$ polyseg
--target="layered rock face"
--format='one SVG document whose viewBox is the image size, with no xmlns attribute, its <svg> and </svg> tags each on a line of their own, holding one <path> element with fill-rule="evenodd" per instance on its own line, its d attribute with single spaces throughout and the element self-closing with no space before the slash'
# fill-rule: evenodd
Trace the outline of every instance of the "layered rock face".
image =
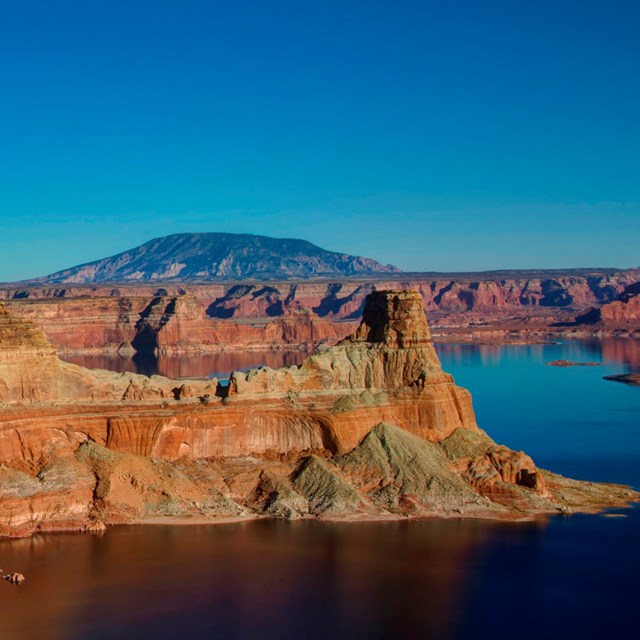
<svg viewBox="0 0 640 640">
<path fill-rule="evenodd" d="M 590 332 L 623 329 L 640 330 L 634 302 L 624 300 L 638 285 L 640 270 L 597 272 L 578 275 L 559 274 L 545 277 L 526 274 L 498 277 L 490 275 L 452 279 L 408 276 L 403 280 L 382 279 L 363 281 L 238 284 L 164 284 L 160 287 L 139 285 L 50 288 L 40 287 L 8 288 L 1 292 L 12 314 L 33 320 L 42 328 L 58 350 L 71 353 L 99 353 L 131 350 L 132 343 L 142 350 L 156 349 L 158 353 L 177 354 L 235 349 L 313 347 L 319 344 L 331 345 L 352 333 L 362 314 L 365 298 L 374 290 L 411 288 L 420 292 L 425 310 L 431 314 L 439 335 L 490 337 L 492 332 L 528 334 Z M 570 323 L 588 312 L 586 319 L 571 328 Z"/>
<path fill-rule="evenodd" d="M 383 291 L 369 294 L 362 321 L 355 333 L 328 351 L 310 357 L 299 367 L 284 369 L 277 373 L 265 369 L 243 374 L 234 374 L 231 380 L 232 392 L 239 388 L 243 392 L 268 391 L 272 388 L 296 392 L 315 389 L 386 389 L 411 388 L 424 383 L 427 378 L 433 383 L 452 380 L 442 370 L 432 342 L 422 307 L 422 300 L 419 294 L 413 291 Z"/>
<path fill-rule="evenodd" d="M 629 286 L 613 301 L 596 308 L 592 308 L 586 313 L 579 316 L 576 320 L 577 324 L 584 325 L 595 325 L 606 328 L 630 328 L 635 329 L 639 328 L 640 322 L 640 281 Z"/>
<path fill-rule="evenodd" d="M 225 349 L 244 348 L 312 347 L 324 342 L 335 343 L 342 335 L 333 323 L 319 318 L 311 312 L 290 313 L 265 323 L 257 324 L 245 324 L 217 321 L 206 316 L 205 308 L 195 296 L 184 295 L 170 298 L 162 297 L 154 299 L 142 313 L 140 321 L 136 325 L 136 334 L 131 343 L 137 351 L 152 351 L 159 355 L 216 351 Z"/>
<path fill-rule="evenodd" d="M 222 320 L 207 316 L 205 306 L 199 298 L 190 294 L 162 295 L 143 298 L 140 291 L 120 297 L 105 297 L 102 290 L 94 297 L 73 297 L 77 294 L 70 291 L 71 298 L 18 298 L 5 303 L 13 316 L 31 320 L 41 328 L 60 353 L 73 354 L 154 353 L 158 355 L 218 352 L 222 350 L 234 350 L 303 348 L 308 349 L 324 344 L 332 345 L 353 331 L 357 322 L 333 322 L 305 309 L 289 311 L 278 317 L 242 322 Z"/>
<path fill-rule="evenodd" d="M 233 373 L 229 382 L 228 400 L 241 400 L 248 396 L 276 397 L 285 394 L 295 403 L 316 396 L 315 405 L 320 407 L 322 394 L 331 398 L 330 416 L 312 411 L 313 418 L 321 420 L 336 452 L 350 450 L 376 423 L 389 421 L 426 439 L 439 441 L 459 427 L 476 429 L 470 395 L 466 390 L 455 385 L 451 376 L 443 372 L 430 337 L 419 294 L 413 291 L 374 292 L 368 297 L 362 322 L 356 333 L 325 352 L 311 356 L 298 366 L 273 371 L 265 367 L 245 373 Z"/>
<path fill-rule="evenodd" d="M 136 326 L 136 334 L 132 341 L 132 345 L 139 351 L 164 352 L 168 349 L 186 351 L 205 348 L 213 344 L 220 344 L 205 315 L 205 309 L 194 296 L 185 296 L 176 297 L 157 297 L 144 309 Z"/>
<path fill-rule="evenodd" d="M 94 296 L 84 292 L 77 296 L 72 292 L 68 298 L 65 291 L 50 291 L 51 297 L 17 298 L 6 302 L 6 306 L 12 315 L 31 320 L 41 328 L 59 351 L 71 351 L 85 353 L 115 352 L 124 345 L 129 345 L 136 335 L 136 325 L 141 315 L 150 303 L 150 299 L 136 295 L 122 295 L 120 291 L 111 291 L 97 292 Z"/>
<path fill-rule="evenodd" d="M 54 397 L 56 393 L 56 380 L 59 363 L 54 349 L 41 330 L 30 322 L 20 318 L 14 318 L 0 304 L 0 348 L 1 352 L 0 363 L 0 402 L 20 401 L 25 402 Z"/>
<path fill-rule="evenodd" d="M 41 332 L 25 320 L 15 321 L 4 311 L 0 347 L 0 375 L 3 406 L 0 417 L 0 535 L 24 535 L 43 530 L 102 528 L 104 524 L 139 521 L 158 516 L 204 517 L 395 517 L 409 515 L 464 515 L 495 517 L 523 517 L 532 513 L 574 509 L 591 510 L 625 503 L 639 496 L 625 488 L 569 481 L 539 470 L 527 455 L 495 444 L 475 423 L 470 395 L 443 372 L 430 339 L 420 294 L 414 291 L 377 291 L 368 297 L 358 331 L 329 350 L 306 359 L 300 366 L 277 370 L 263 368 L 231 376 L 227 388 L 212 380 L 173 381 L 165 378 L 87 370 L 60 362 Z M 19 344 L 24 346 L 25 362 L 14 354 Z"/>
</svg>

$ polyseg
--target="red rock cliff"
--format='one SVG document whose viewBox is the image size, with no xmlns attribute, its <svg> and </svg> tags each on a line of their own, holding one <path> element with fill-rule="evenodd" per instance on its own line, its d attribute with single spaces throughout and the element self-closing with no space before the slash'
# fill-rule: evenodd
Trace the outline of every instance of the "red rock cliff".
<svg viewBox="0 0 640 640">
<path fill-rule="evenodd" d="M 455 278 L 408 276 L 404 279 L 366 281 L 235 284 L 167 284 L 159 289 L 155 286 L 82 287 L 44 288 L 35 286 L 22 289 L 6 288 L 1 292 L 13 314 L 32 319 L 41 327 L 57 348 L 67 351 L 95 352 L 113 350 L 136 340 L 143 346 L 155 345 L 160 352 L 172 353 L 215 350 L 223 348 L 263 348 L 332 343 L 350 333 L 354 326 L 343 322 L 360 319 L 366 296 L 374 290 L 411 288 L 421 293 L 426 311 L 437 316 L 439 326 L 453 330 L 465 324 L 476 326 L 488 323 L 529 331 L 532 324 L 543 330 L 560 321 L 569 321 L 593 306 L 606 305 L 619 299 L 625 290 L 640 279 L 640 271 L 629 270 L 609 273 L 598 272 L 573 275 L 559 273 L 553 276 L 517 275 L 506 277 L 477 274 Z M 612 307 L 608 312 L 620 318 L 629 311 Z"/>
<path fill-rule="evenodd" d="M 24 319 L 16 320 L 0 310 L 0 426 L 0 535 L 26 535 L 35 531 L 92 527 L 160 515 L 231 515 L 263 513 L 281 517 L 432 514 L 509 515 L 570 508 L 593 509 L 622 504 L 638 497 L 628 490 L 567 481 L 539 471 L 529 456 L 497 445 L 476 426 L 470 395 L 443 372 L 431 342 L 418 291 L 379 291 L 368 296 L 361 325 L 353 335 L 326 352 L 310 357 L 301 366 L 278 370 L 260 369 L 232 376 L 227 392 L 209 380 L 180 381 L 83 369 L 60 362 L 40 330 Z"/>
</svg>

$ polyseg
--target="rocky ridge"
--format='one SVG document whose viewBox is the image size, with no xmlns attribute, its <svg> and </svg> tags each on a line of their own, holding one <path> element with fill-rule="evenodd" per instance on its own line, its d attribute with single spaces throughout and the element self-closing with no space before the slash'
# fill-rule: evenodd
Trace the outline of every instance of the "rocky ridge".
<svg viewBox="0 0 640 640">
<path fill-rule="evenodd" d="M 485 278 L 449 280 L 414 278 L 329 282 L 286 282 L 194 285 L 132 286 L 9 287 L 0 291 L 11 314 L 36 321 L 61 353 L 91 354 L 153 350 L 160 354 L 210 352 L 233 349 L 278 349 L 329 346 L 352 333 L 358 325 L 367 295 L 375 290 L 411 288 L 419 291 L 437 338 L 458 340 L 537 339 L 547 336 L 640 335 L 640 317 L 637 312 L 639 271 L 628 271 L 547 277 Z"/>
<path fill-rule="evenodd" d="M 634 282 L 625 288 L 613 301 L 609 301 L 598 307 L 593 307 L 576 318 L 576 325 L 589 325 L 604 329 L 608 328 L 621 329 L 630 327 L 635 328 L 640 324 L 640 282 Z"/>
<path fill-rule="evenodd" d="M 299 366 L 276 370 L 264 368 L 232 375 L 227 387 L 214 380 L 176 381 L 162 378 L 88 370 L 60 361 L 41 330 L 27 320 L 14 318 L 3 308 L 0 317 L 0 534 L 11 536 L 66 529 L 101 530 L 105 525 L 145 521 L 150 518 L 200 518 L 275 517 L 370 518 L 416 516 L 528 517 L 536 513 L 586 511 L 624 505 L 640 496 L 625 487 L 571 481 L 538 469 L 528 455 L 497 445 L 476 424 L 470 394 L 441 369 L 424 315 L 422 295 L 414 291 L 378 291 L 368 296 L 360 326 L 352 335 L 326 351 L 308 358 Z M 152 322 L 161 321 L 163 314 L 157 313 Z"/>
</svg>

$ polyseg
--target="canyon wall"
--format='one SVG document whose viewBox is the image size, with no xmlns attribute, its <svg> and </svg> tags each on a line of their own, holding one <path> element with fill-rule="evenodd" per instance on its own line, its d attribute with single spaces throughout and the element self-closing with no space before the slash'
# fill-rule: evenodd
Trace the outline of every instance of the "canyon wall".
<svg viewBox="0 0 640 640">
<path fill-rule="evenodd" d="M 310 310 L 322 317 L 346 318 L 360 315 L 365 296 L 374 289 L 411 289 L 420 291 L 427 311 L 468 311 L 509 307 L 569 307 L 578 309 L 615 300 L 631 285 L 640 281 L 640 268 L 618 271 L 582 270 L 580 275 L 562 273 L 541 276 L 515 272 L 511 275 L 467 274 L 451 278 L 443 275 L 432 277 L 419 274 L 397 274 L 359 279 L 327 280 L 274 281 L 269 283 L 235 282 L 166 284 L 132 284 L 102 285 L 32 286 L 5 285 L 0 290 L 0 296 L 7 300 L 61 299 L 89 297 L 94 298 L 143 298 L 149 301 L 158 296 L 176 297 L 188 294 L 197 297 L 207 310 L 207 315 L 220 319 L 239 318 L 259 318 L 279 316 L 291 311 Z"/>
<path fill-rule="evenodd" d="M 12 299 L 4 304 L 14 316 L 31 320 L 40 327 L 60 352 L 94 354 L 114 352 L 129 354 L 137 351 L 161 354 L 206 352 L 224 349 L 312 348 L 325 343 L 334 344 L 353 330 L 357 322 L 334 322 L 303 310 L 268 319 L 256 319 L 237 321 L 220 320 L 206 316 L 206 308 L 195 295 L 143 297 L 138 291 L 138 296 L 112 297 L 88 297 Z"/>
<path fill-rule="evenodd" d="M 593 307 L 585 313 L 578 316 L 576 320 L 578 325 L 593 325 L 603 328 L 618 328 L 622 329 L 626 327 L 637 328 L 640 324 L 640 281 L 627 286 L 623 291 L 615 300 L 603 304 L 599 307 Z"/>
<path fill-rule="evenodd" d="M 59 350 L 68 353 L 88 353 L 148 351 L 159 353 L 192 353 L 225 349 L 314 348 L 320 345 L 332 345 L 352 332 L 361 316 L 366 295 L 377 289 L 413 289 L 420 292 L 423 304 L 440 336 L 451 334 L 485 339 L 511 332 L 526 336 L 542 334 L 546 331 L 569 334 L 596 332 L 589 326 L 600 322 L 599 331 L 607 328 L 640 330 L 640 322 L 633 312 L 635 302 L 626 301 L 640 281 L 640 271 L 627 270 L 618 272 L 542 277 L 432 279 L 407 275 L 406 279 L 327 282 L 260 283 L 145 286 L 102 286 L 6 288 L 0 292 L 13 315 L 34 320 Z"/>
</svg>

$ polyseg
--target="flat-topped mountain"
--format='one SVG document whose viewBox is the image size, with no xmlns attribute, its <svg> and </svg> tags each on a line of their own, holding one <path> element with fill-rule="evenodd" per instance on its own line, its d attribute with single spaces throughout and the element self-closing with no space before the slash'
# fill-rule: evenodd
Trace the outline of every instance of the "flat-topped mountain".
<svg viewBox="0 0 640 640">
<path fill-rule="evenodd" d="M 380 273 L 397 273 L 401 270 L 392 265 L 383 265 L 372 259 L 325 250 L 307 241 L 296 239 L 281 239 L 249 234 L 215 233 L 182 233 L 154 239 L 140 246 L 113 256 L 67 269 L 50 275 L 35 279 L 31 282 L 56 283 L 143 282 L 154 281 L 203 281 L 229 278 L 268 279 L 307 278 L 317 276 L 344 276 Z"/>
</svg>

